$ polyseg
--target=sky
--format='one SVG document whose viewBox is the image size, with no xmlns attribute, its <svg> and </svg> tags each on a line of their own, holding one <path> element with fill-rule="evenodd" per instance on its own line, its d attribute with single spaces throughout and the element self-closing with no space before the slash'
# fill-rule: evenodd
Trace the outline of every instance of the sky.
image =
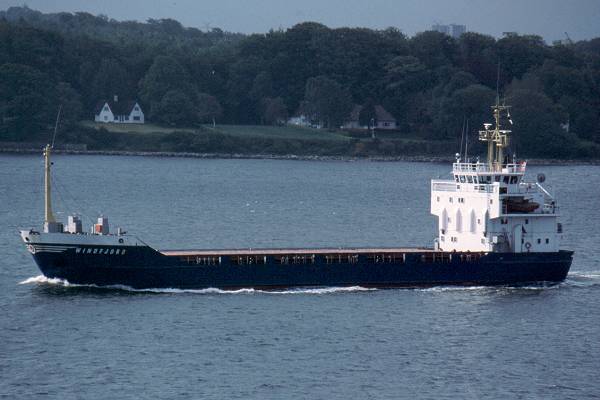
<svg viewBox="0 0 600 400">
<path fill-rule="evenodd" d="M 26 4 L 31 8 L 44 12 L 79 11 L 105 15 L 118 20 L 133 20 L 144 21 L 150 18 L 173 18 L 186 26 L 204 29 L 217 27 L 227 31 L 247 33 L 263 33 L 273 29 L 288 28 L 299 22 L 316 21 L 333 28 L 343 26 L 376 28 L 395 27 L 410 35 L 429 29 L 433 23 L 454 23 L 466 25 L 468 30 L 500 37 L 503 32 L 510 31 L 526 34 L 538 34 L 548 41 L 566 39 L 565 32 L 574 40 L 582 40 L 600 36 L 600 0 L 361 0 L 126 0 L 0 0 L 0 9 Z"/>
</svg>

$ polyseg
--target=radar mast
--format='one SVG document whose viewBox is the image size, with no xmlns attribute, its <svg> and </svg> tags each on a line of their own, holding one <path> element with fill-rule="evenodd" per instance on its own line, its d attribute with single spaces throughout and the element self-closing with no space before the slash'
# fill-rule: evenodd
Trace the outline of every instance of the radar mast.
<svg viewBox="0 0 600 400">
<path fill-rule="evenodd" d="M 505 112 L 510 122 L 510 106 L 500 105 L 498 99 L 496 103 L 492 108 L 495 122 L 495 125 L 492 129 L 492 124 L 488 123 L 484 123 L 484 129 L 479 131 L 479 140 L 487 142 L 488 146 L 488 151 L 487 160 L 490 171 L 500 171 L 502 167 L 504 155 L 504 150 L 509 144 L 509 135 L 512 131 L 501 128 L 501 117 L 503 112 Z"/>
</svg>

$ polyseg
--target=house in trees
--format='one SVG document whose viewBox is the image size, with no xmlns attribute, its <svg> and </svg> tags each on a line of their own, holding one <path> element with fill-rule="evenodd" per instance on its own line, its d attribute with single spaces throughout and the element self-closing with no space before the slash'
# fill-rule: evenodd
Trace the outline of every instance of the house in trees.
<svg viewBox="0 0 600 400">
<path fill-rule="evenodd" d="M 143 124 L 145 121 L 144 114 L 141 107 L 137 101 L 119 101 L 118 96 L 114 96 L 113 101 L 102 101 L 97 104 L 95 111 L 95 122 L 110 123 L 119 123 L 125 124 L 130 123 Z"/>
<path fill-rule="evenodd" d="M 322 128 L 322 124 L 313 122 L 309 116 L 299 110 L 294 116 L 290 117 L 287 121 L 287 125 L 294 125 L 304 127 L 309 127 L 318 129 Z"/>
<path fill-rule="evenodd" d="M 391 114 L 380 105 L 375 105 L 375 116 L 376 114 L 375 128 L 381 130 L 393 130 L 397 129 L 397 121 L 392 114 Z M 356 105 L 353 109 L 348 119 L 344 123 L 342 127 L 343 129 L 356 130 L 369 129 L 371 126 L 361 126 L 359 120 L 359 116 L 363 106 L 361 105 Z"/>
</svg>

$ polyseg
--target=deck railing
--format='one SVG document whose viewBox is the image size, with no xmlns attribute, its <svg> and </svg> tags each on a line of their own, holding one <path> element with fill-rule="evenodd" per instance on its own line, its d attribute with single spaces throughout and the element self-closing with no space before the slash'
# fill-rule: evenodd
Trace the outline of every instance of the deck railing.
<svg viewBox="0 0 600 400">
<path fill-rule="evenodd" d="M 477 162 L 479 163 L 453 163 L 453 172 L 489 173 L 493 173 L 497 174 L 502 173 L 524 173 L 526 169 L 526 163 L 513 163 L 502 165 L 502 167 L 495 165 L 491 166 L 486 163 Z"/>
</svg>

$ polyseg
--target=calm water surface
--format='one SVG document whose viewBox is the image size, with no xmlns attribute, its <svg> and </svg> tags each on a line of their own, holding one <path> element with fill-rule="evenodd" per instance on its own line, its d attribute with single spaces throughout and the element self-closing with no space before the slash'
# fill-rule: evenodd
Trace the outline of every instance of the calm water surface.
<svg viewBox="0 0 600 400">
<path fill-rule="evenodd" d="M 565 231 L 564 247 L 577 251 L 572 270 L 566 283 L 548 288 L 437 288 L 414 290 L 311 289 L 269 293 L 247 290 L 227 294 L 217 290 L 140 292 L 67 286 L 43 279 L 19 239 L 17 229 L 39 227 L 43 218 L 42 156 L 0 156 L 0 397 L 9 399 L 32 398 L 80 399 L 199 398 L 255 399 L 307 398 L 330 399 L 366 398 L 571 399 L 600 398 L 600 268 L 597 245 L 600 241 L 600 166 L 530 167 L 531 176 L 543 171 L 562 208 Z M 61 218 L 74 211 L 83 213 L 85 226 L 100 213 L 108 215 L 113 228 L 119 225 L 158 248 L 178 248 L 431 245 L 435 232 L 435 219 L 429 215 L 429 179 L 448 176 L 449 165 L 410 163 L 328 162 L 254 160 L 211 160 L 128 157 L 56 156 L 55 208 Z"/>
</svg>

